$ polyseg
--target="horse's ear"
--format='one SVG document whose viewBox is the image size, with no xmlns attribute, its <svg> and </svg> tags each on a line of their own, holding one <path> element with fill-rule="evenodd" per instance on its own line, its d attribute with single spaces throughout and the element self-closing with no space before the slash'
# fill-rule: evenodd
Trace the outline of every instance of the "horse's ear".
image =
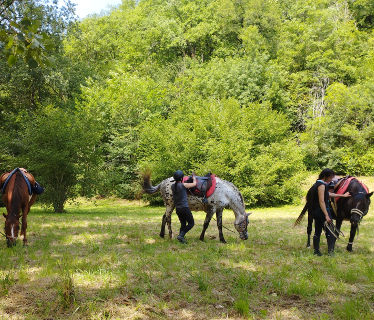
<svg viewBox="0 0 374 320">
<path fill-rule="evenodd" d="M 373 192 L 366 194 L 366 197 L 369 199 L 373 194 Z"/>
<path fill-rule="evenodd" d="M 3 214 L 3 215 L 6 220 L 7 216 L 4 212 Z"/>
</svg>

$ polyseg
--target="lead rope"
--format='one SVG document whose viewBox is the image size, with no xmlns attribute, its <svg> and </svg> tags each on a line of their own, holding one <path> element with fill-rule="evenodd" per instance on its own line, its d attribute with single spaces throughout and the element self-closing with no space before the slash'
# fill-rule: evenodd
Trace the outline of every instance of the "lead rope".
<svg viewBox="0 0 374 320">
<path fill-rule="evenodd" d="M 229 231 L 233 233 L 235 233 L 235 232 L 228 228 L 223 225 L 223 224 L 222 222 L 222 227 Z M 218 221 L 213 217 L 212 216 L 213 220 Z"/>
<path fill-rule="evenodd" d="M 324 224 L 324 225 L 326 229 L 328 229 L 331 233 L 336 239 L 339 239 L 339 236 L 345 237 L 345 236 L 342 231 L 338 230 L 332 222 L 330 223 L 329 224 L 326 220 Z"/>
</svg>

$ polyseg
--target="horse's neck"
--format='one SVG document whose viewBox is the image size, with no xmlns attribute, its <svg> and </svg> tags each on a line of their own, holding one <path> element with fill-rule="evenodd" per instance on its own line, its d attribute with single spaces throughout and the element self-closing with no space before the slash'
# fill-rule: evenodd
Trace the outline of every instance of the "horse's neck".
<svg viewBox="0 0 374 320">
<path fill-rule="evenodd" d="M 231 183 L 226 181 L 222 181 L 222 182 L 225 187 L 224 189 L 226 193 L 226 197 L 229 201 L 229 206 L 233 211 L 235 215 L 235 223 L 239 223 L 243 221 L 246 217 L 245 208 L 244 202 L 239 190 Z"/>
<path fill-rule="evenodd" d="M 243 221 L 246 217 L 245 209 L 244 205 L 240 202 L 241 203 L 235 202 L 233 202 L 230 206 L 233 211 L 235 215 L 235 223 L 239 223 Z"/>
<path fill-rule="evenodd" d="M 360 192 L 366 193 L 366 191 L 365 189 L 358 180 L 353 180 L 350 184 L 347 189 L 347 192 L 349 192 L 353 195 L 357 194 L 358 193 L 362 193 Z"/>
</svg>

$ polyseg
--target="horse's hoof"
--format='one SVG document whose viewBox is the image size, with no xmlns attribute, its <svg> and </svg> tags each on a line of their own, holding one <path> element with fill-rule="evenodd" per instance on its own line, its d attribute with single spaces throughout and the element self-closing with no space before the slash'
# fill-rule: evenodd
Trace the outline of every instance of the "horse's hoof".
<svg viewBox="0 0 374 320">
<path fill-rule="evenodd" d="M 226 244 L 227 243 L 225 239 L 220 239 L 220 242 Z"/>
<path fill-rule="evenodd" d="M 353 245 L 347 245 L 346 251 L 347 249 L 348 252 L 352 252 L 353 251 L 352 246 Z"/>
<path fill-rule="evenodd" d="M 161 233 L 158 235 L 162 238 L 164 238 L 165 235 Z"/>
<path fill-rule="evenodd" d="M 307 244 L 306 248 L 309 248 L 307 249 L 311 248 L 310 243 L 309 245 Z"/>
</svg>

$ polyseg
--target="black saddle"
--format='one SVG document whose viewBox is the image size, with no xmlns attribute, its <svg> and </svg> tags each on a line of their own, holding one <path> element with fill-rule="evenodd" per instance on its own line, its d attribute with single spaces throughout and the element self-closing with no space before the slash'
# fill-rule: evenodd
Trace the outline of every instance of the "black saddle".
<svg viewBox="0 0 374 320">
<path fill-rule="evenodd" d="M 189 189 L 190 193 L 199 197 L 203 197 L 203 202 L 206 203 L 207 201 L 206 194 L 208 190 L 212 187 L 212 182 L 211 173 L 207 173 L 205 176 L 196 176 L 196 181 L 197 183 L 195 187 Z M 193 181 L 193 177 L 189 176 L 187 180 L 184 182 L 190 183 L 194 182 Z"/>
</svg>

